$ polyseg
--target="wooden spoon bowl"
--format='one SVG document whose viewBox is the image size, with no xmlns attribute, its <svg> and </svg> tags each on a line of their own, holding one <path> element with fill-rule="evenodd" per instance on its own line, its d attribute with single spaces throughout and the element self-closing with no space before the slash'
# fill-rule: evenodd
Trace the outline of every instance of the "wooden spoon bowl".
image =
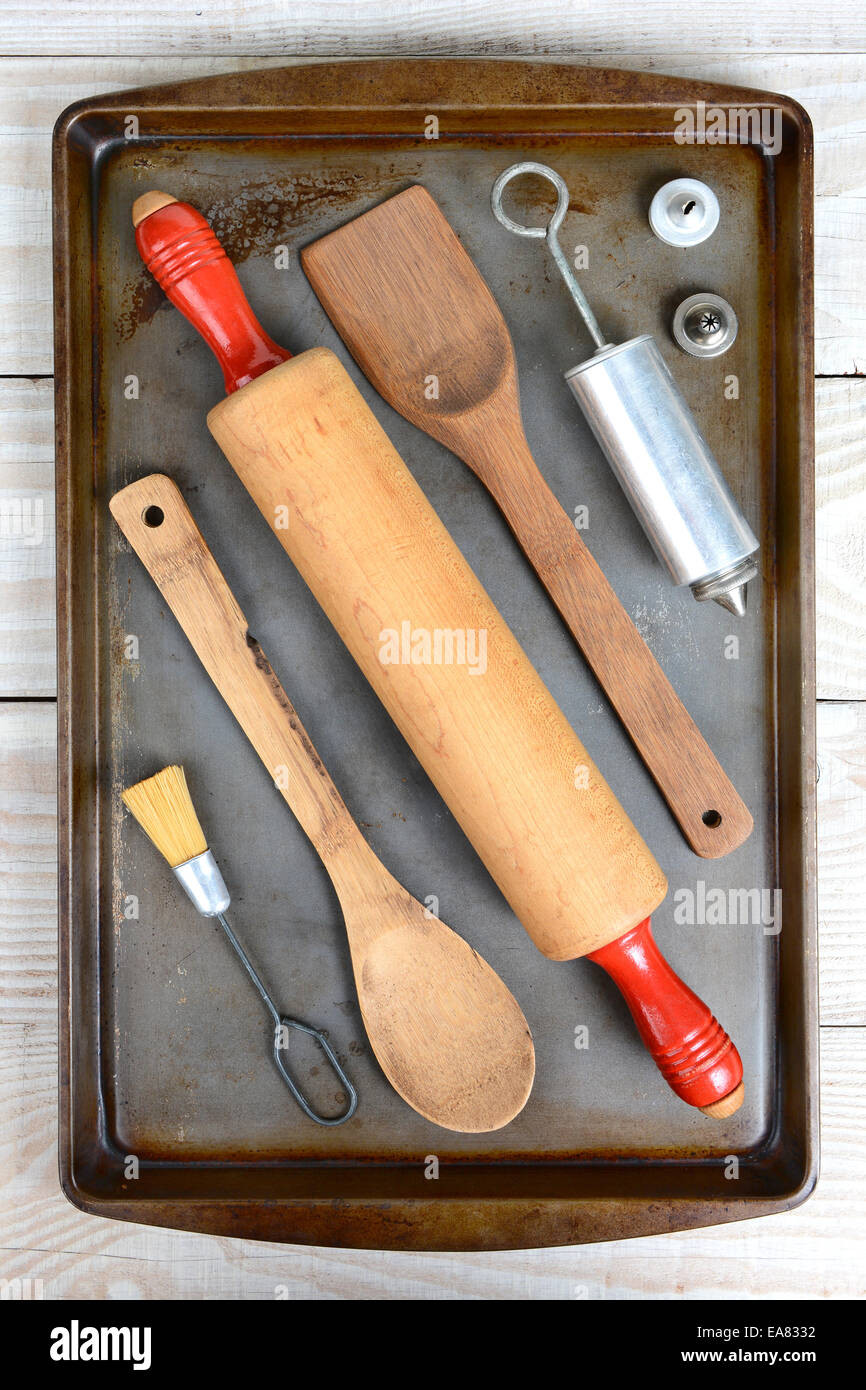
<svg viewBox="0 0 866 1390">
<path fill-rule="evenodd" d="M 395 883 L 393 929 L 383 932 L 379 927 L 380 903 L 369 944 L 354 945 L 359 934 L 366 938 L 370 923 L 356 923 L 354 909 L 346 913 L 359 1001 L 371 1045 L 391 1084 L 413 1109 L 436 1123 L 461 1132 L 484 1132 L 502 1128 L 522 1110 L 531 1091 L 535 1069 L 534 1049 L 528 1024 L 517 1002 L 493 969 L 462 939 Z"/>
</svg>

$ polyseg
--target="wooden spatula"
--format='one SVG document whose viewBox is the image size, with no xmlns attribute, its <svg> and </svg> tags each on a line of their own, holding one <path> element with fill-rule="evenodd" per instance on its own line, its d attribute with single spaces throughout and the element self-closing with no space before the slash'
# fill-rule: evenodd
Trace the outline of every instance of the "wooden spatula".
<svg viewBox="0 0 866 1390">
<path fill-rule="evenodd" d="M 752 817 L 581 538 L 542 477 L 529 450 L 521 421 L 514 351 L 505 321 L 487 286 L 432 197 L 420 186 L 413 186 L 303 250 L 303 267 L 324 307 L 366 376 L 394 409 L 459 455 L 488 488 L 591 666 L 694 852 L 709 859 L 723 856 L 745 841 L 752 828 Z M 437 393 L 428 389 L 431 376 L 437 379 Z"/>
<path fill-rule="evenodd" d="M 111 513 L 160 590 L 210 676 L 247 735 L 319 855 L 335 887 L 345 919 L 360 1006 L 370 1043 L 389 1082 L 411 1107 L 441 1127 L 462 1132 L 485 1132 L 504 1127 L 524 1107 L 533 1083 L 535 1064 L 530 1030 L 521 1009 L 501 979 L 470 946 L 408 894 L 375 856 L 359 831 L 258 643 L 251 637 L 242 612 L 174 482 L 158 473 L 129 485 L 111 498 Z"/>
</svg>

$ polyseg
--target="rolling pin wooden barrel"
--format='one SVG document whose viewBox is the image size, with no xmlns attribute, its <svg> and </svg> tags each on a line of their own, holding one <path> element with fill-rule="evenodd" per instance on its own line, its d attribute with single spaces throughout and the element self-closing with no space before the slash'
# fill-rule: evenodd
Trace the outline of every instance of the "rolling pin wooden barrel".
<svg viewBox="0 0 866 1390">
<path fill-rule="evenodd" d="M 317 347 L 292 358 L 265 334 L 246 301 L 235 272 L 202 214 L 162 193 L 139 198 L 132 211 L 140 254 L 172 301 L 204 336 L 220 361 L 229 395 L 207 415 L 211 432 L 538 948 L 558 962 L 587 954 L 607 971 L 622 991 L 645 1043 L 668 1083 L 681 1098 L 714 1116 L 730 1115 L 743 1102 L 742 1065 L 737 1050 L 709 1010 L 675 975 L 655 946 L 648 919 L 668 891 L 664 874 L 337 358 Z"/>
</svg>

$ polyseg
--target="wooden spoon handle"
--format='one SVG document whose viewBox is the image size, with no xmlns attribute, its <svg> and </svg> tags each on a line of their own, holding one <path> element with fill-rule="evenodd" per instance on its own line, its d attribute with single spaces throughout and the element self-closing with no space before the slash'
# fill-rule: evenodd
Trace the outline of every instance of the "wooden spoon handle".
<svg viewBox="0 0 866 1390">
<path fill-rule="evenodd" d="M 156 473 L 130 484 L 112 497 L 109 508 L 122 531 L 155 582 L 205 668 L 264 763 L 270 775 L 326 865 L 345 846 L 368 848 L 257 641 L 250 636 L 247 621 L 173 480 Z"/>
<path fill-rule="evenodd" d="M 548 591 L 656 783 L 691 848 L 703 858 L 720 858 L 739 846 L 752 831 L 752 817 L 593 556 L 538 470 L 521 430 L 504 431 L 499 420 L 496 429 L 478 430 L 479 445 L 469 462 L 503 512 L 517 540 Z"/>
<path fill-rule="evenodd" d="M 686 986 L 662 955 L 654 939 L 648 919 L 587 957 L 606 970 L 622 992 L 642 1039 L 666 1081 L 680 1098 L 715 1118 L 725 1118 L 738 1109 L 743 1097 L 743 1066 L 735 1045 L 701 999 Z"/>
</svg>

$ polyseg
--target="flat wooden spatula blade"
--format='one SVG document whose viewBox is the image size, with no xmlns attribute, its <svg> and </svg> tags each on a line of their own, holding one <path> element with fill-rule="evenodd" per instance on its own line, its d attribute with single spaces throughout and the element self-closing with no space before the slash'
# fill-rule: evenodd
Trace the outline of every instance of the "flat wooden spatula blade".
<svg viewBox="0 0 866 1390">
<path fill-rule="evenodd" d="M 409 420 L 454 448 L 455 422 L 494 396 L 502 383 L 514 375 L 514 352 L 506 323 L 488 287 L 433 198 L 424 188 L 416 184 L 302 250 L 302 264 L 317 294 L 356 360 L 379 393 Z"/>
</svg>

